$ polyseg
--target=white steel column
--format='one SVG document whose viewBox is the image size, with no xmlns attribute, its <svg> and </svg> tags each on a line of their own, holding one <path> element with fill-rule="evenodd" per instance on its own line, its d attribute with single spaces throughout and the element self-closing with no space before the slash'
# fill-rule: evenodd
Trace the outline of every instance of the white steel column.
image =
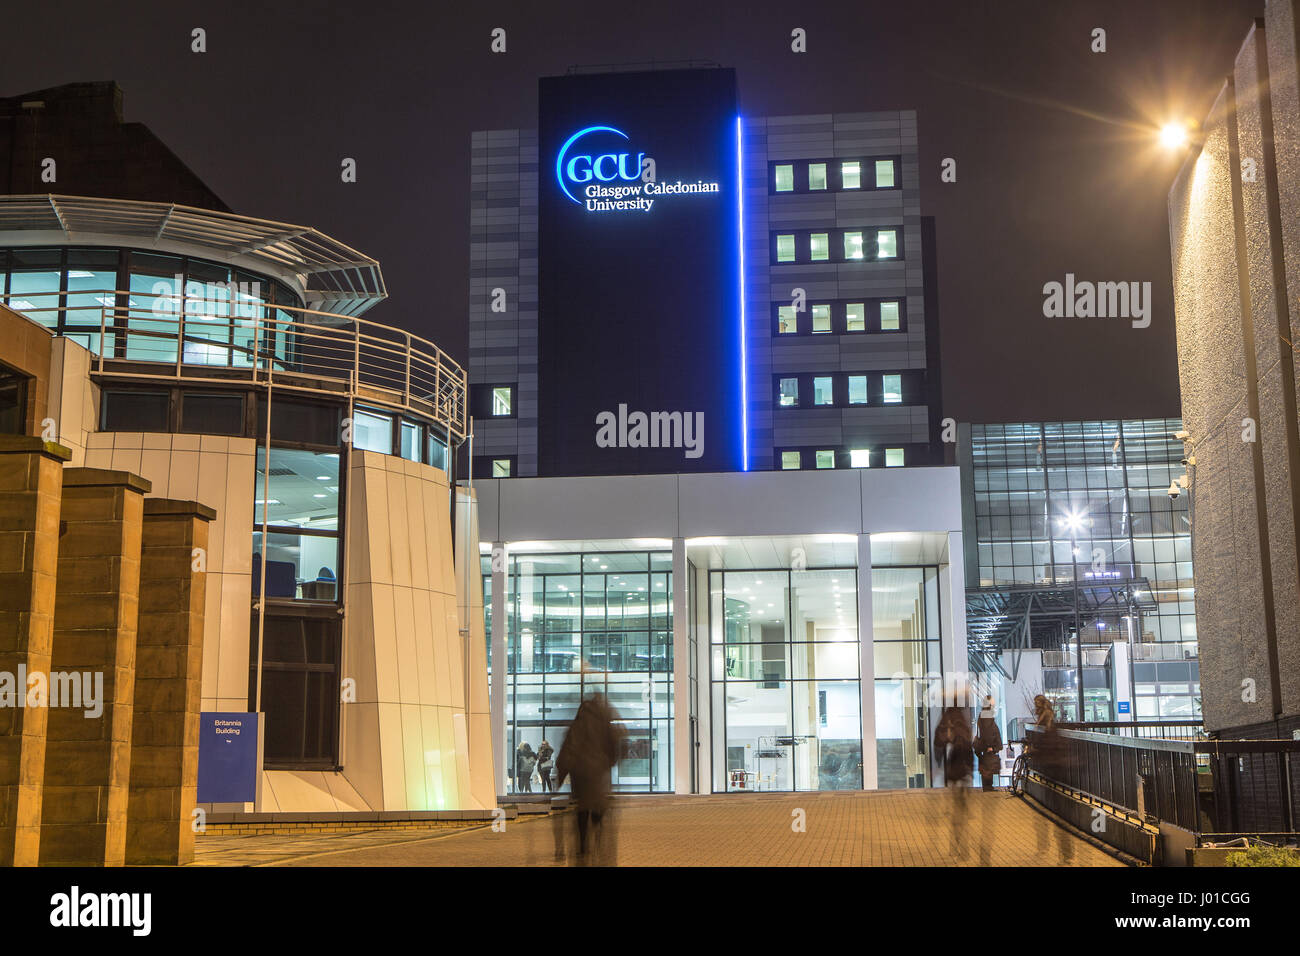
<svg viewBox="0 0 1300 956">
<path fill-rule="evenodd" d="M 974 688 L 974 681 L 970 678 L 969 670 L 965 607 L 965 582 L 963 537 L 961 532 L 948 532 L 948 564 L 940 569 L 940 607 L 943 632 L 942 647 L 945 691 L 954 686 L 953 682 Z"/>
<path fill-rule="evenodd" d="M 505 727 L 506 680 L 508 663 L 507 644 L 508 613 L 507 584 L 508 551 L 505 542 L 495 541 L 492 546 L 491 559 L 492 582 L 491 586 L 492 618 L 491 646 L 492 654 L 490 726 L 493 738 L 494 771 L 497 796 L 507 793 L 506 763 L 507 755 Z"/>
<path fill-rule="evenodd" d="M 857 544 L 858 560 L 857 565 L 858 625 L 863 788 L 869 790 L 877 789 L 877 759 L 875 718 L 874 645 L 871 542 L 869 534 L 859 534 Z"/>
<path fill-rule="evenodd" d="M 705 794 L 712 793 L 714 788 L 713 767 L 713 731 L 711 726 L 713 681 L 711 647 L 712 640 L 710 614 L 711 601 L 709 569 L 701 567 L 697 570 L 691 585 L 697 589 L 696 612 L 696 657 L 695 664 L 698 689 L 698 704 L 696 738 L 699 746 L 695 747 L 694 758 L 697 762 L 697 792 Z M 719 713 L 715 718 L 721 722 L 725 717 Z M 725 754 L 718 758 L 725 761 Z"/>
<path fill-rule="evenodd" d="M 673 756 L 674 792 L 680 794 L 690 793 L 692 752 L 689 673 L 690 669 L 690 652 L 689 639 L 690 629 L 688 593 L 690 585 L 684 537 L 675 537 L 672 541 L 672 609 L 673 631 Z"/>
</svg>

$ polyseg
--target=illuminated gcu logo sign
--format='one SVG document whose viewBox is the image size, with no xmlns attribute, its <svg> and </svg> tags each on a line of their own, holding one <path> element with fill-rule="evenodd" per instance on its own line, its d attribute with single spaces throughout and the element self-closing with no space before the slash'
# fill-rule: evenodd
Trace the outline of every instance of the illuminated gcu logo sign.
<svg viewBox="0 0 1300 956">
<path fill-rule="evenodd" d="M 707 181 L 663 183 L 656 182 L 653 159 L 647 159 L 645 152 L 615 151 L 601 152 L 585 149 L 582 141 L 589 136 L 603 134 L 596 142 L 614 137 L 629 140 L 627 133 L 609 126 L 592 126 L 577 131 L 564 142 L 556 156 L 555 174 L 561 190 L 570 201 L 584 206 L 588 212 L 631 211 L 649 212 L 660 198 L 684 194 L 715 194 L 719 192 L 719 183 Z"/>
<path fill-rule="evenodd" d="M 627 134 L 612 127 L 602 126 L 592 126 L 579 131 L 571 136 L 559 150 L 556 163 L 556 173 L 561 189 L 570 200 L 579 204 L 583 203 L 569 190 L 568 183 L 580 185 L 596 180 L 605 183 L 619 179 L 634 183 L 640 179 L 644 152 L 639 153 L 633 164 L 630 152 L 597 154 L 570 152 L 579 140 L 593 133 L 608 132 L 628 140 Z"/>
</svg>

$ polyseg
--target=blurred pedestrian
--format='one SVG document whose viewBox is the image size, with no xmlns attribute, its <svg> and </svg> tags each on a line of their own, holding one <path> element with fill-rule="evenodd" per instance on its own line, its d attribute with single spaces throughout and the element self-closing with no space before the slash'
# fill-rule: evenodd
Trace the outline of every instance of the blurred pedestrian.
<svg viewBox="0 0 1300 956">
<path fill-rule="evenodd" d="M 984 705 L 979 714 L 973 748 L 977 756 L 983 791 L 989 792 L 994 789 L 994 778 L 1000 768 L 1001 760 L 1000 753 L 1003 743 L 997 723 L 993 695 L 987 695 L 984 699 Z"/>
<path fill-rule="evenodd" d="M 516 783 L 518 792 L 532 792 L 531 779 L 537 761 L 534 752 L 526 740 L 519 744 L 516 754 Z"/>
<path fill-rule="evenodd" d="M 543 739 L 537 752 L 537 769 L 539 773 L 543 792 L 549 792 L 553 790 L 551 779 L 551 775 L 554 764 L 553 758 L 554 754 L 554 749 L 547 740 Z"/>
<path fill-rule="evenodd" d="M 618 716 L 603 694 L 596 693 L 582 702 L 566 735 L 555 763 L 557 787 L 563 786 L 566 779 L 570 780 L 578 831 L 578 863 L 588 863 L 588 849 L 592 844 L 596 847 L 602 862 L 614 862 L 614 833 L 607 820 L 610 809 L 611 770 L 618 761 L 622 740 L 622 730 L 615 722 Z"/>
<path fill-rule="evenodd" d="M 954 694 L 954 704 L 944 710 L 934 736 L 934 758 L 941 762 L 946 790 L 952 796 L 949 810 L 950 830 L 950 851 L 959 859 L 966 859 L 968 819 L 967 792 L 973 773 L 973 737 L 970 717 L 967 708 L 956 705 L 961 696 Z"/>
</svg>

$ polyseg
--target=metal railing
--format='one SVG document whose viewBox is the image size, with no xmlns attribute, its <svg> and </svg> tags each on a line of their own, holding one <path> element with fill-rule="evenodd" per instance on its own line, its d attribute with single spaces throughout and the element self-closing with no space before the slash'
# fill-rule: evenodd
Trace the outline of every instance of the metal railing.
<svg viewBox="0 0 1300 956">
<path fill-rule="evenodd" d="M 1196 660 L 1198 656 L 1198 641 L 1179 641 L 1177 642 L 1134 642 L 1130 644 L 1132 661 L 1175 661 Z"/>
<path fill-rule="evenodd" d="M 1054 740 L 1035 725 L 1026 729 L 1026 740 L 1031 749 L 1031 769 L 1044 778 L 1145 819 L 1170 823 L 1195 833 L 1200 842 L 1219 842 L 1244 836 L 1295 843 L 1300 837 L 1296 830 L 1296 797 L 1300 792 L 1300 740 L 1179 740 L 1136 737 L 1058 728 Z"/>
<path fill-rule="evenodd" d="M 345 397 L 407 411 L 443 424 L 453 441 L 463 440 L 468 433 L 467 377 L 465 371 L 433 342 L 411 333 L 360 318 L 255 300 L 147 295 L 116 290 L 79 290 L 74 293 L 37 293 L 9 296 L 10 304 L 21 299 L 24 313 L 53 332 L 83 344 L 95 356 L 92 369 L 96 376 L 231 383 L 240 381 Z M 62 297 L 96 300 L 97 305 L 58 305 Z"/>
<path fill-rule="evenodd" d="M 1206 739 L 1202 721 L 1198 720 L 1156 720 L 1154 721 L 1093 721 L 1082 723 L 1058 721 L 1056 727 L 1061 730 L 1089 731 L 1131 738 L 1177 740 L 1191 740 Z"/>
</svg>

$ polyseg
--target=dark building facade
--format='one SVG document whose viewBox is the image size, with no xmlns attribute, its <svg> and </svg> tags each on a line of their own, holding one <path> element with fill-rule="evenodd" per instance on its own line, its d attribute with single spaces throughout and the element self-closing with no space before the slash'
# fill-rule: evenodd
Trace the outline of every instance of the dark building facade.
<svg viewBox="0 0 1300 956">
<path fill-rule="evenodd" d="M 915 113 L 909 112 L 747 117 L 738 102 L 734 71 L 714 68 L 586 74 L 543 79 L 538 129 L 475 132 L 472 140 L 470 374 L 475 427 L 475 474 L 497 477 L 885 467 L 941 464 L 933 222 L 920 216 Z"/>
<path fill-rule="evenodd" d="M 74 83 L 0 99 L 0 134 L 1 192 L 8 194 L 52 193 L 129 200 L 154 200 L 164 197 L 168 202 L 226 212 L 230 208 L 142 123 L 124 121 L 122 91 L 114 81 Z"/>
</svg>

